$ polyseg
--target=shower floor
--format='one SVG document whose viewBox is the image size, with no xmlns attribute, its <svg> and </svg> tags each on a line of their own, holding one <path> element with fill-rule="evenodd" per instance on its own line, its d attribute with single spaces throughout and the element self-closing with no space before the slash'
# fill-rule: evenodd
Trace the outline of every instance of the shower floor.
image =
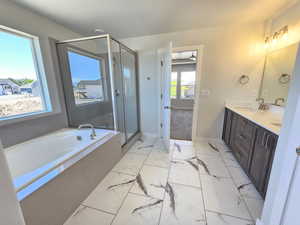
<svg viewBox="0 0 300 225">
<path fill-rule="evenodd" d="M 165 151 L 160 143 L 152 139 L 138 141 L 87 198 L 67 221 L 63 225 L 177 225 L 200 225 L 254 225 L 256 220 L 260 215 L 263 205 L 262 199 L 227 147 L 219 140 L 203 140 L 193 145 L 192 142 L 172 140 L 169 154 Z"/>
</svg>

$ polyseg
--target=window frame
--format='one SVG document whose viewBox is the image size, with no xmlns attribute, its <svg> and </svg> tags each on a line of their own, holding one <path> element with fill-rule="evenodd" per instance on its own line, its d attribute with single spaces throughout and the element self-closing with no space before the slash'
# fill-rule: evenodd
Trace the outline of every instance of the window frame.
<svg viewBox="0 0 300 225">
<path fill-rule="evenodd" d="M 69 58 L 68 53 L 71 52 L 84 56 L 98 60 L 100 63 L 100 70 L 102 74 L 102 83 L 103 99 L 105 100 L 100 101 L 88 102 L 86 103 L 76 104 L 74 93 L 73 91 L 73 99 L 75 107 L 83 107 L 87 105 L 97 104 L 102 103 L 108 102 L 109 101 L 108 96 L 107 90 L 108 90 L 106 79 L 106 69 L 105 71 L 106 62 L 104 57 L 94 54 L 92 54 L 80 48 L 72 46 L 73 47 L 68 46 L 66 49 L 67 58 L 68 68 L 69 66 L 70 76 L 71 81 L 72 83 L 72 78 L 70 62 Z"/>
<path fill-rule="evenodd" d="M 14 115 L 4 117 L 0 117 L 0 126 L 33 119 L 45 116 L 51 115 L 54 113 L 49 91 L 47 79 L 44 66 L 39 37 L 11 28 L 0 25 L 0 32 L 4 32 L 24 38 L 30 41 L 31 52 L 34 65 L 35 72 L 37 77 L 37 82 L 39 82 L 41 91 L 40 96 L 42 99 L 42 103 L 44 110 L 35 112 L 31 112 Z"/>
<path fill-rule="evenodd" d="M 195 72 L 195 76 L 196 79 L 196 75 L 196 71 L 192 70 L 175 70 L 171 72 L 176 72 L 177 74 L 177 80 L 176 93 L 176 97 L 173 98 L 171 97 L 171 100 L 195 100 L 195 94 L 194 92 L 194 97 L 192 98 L 182 98 L 181 93 L 182 95 L 181 90 L 182 87 L 181 84 L 182 73 L 186 72 L 190 72 L 194 71 Z M 195 80 L 194 84 L 194 88 L 196 84 L 196 80 L 195 78 Z M 171 93 L 169 94 L 171 95 Z"/>
</svg>

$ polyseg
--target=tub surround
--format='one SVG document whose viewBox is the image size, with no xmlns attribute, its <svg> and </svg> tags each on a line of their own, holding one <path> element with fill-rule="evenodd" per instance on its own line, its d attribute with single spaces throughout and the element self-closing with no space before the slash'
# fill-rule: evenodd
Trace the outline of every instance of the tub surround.
<svg viewBox="0 0 300 225">
<path fill-rule="evenodd" d="M 238 105 L 226 104 L 225 107 L 226 108 L 238 114 L 243 117 L 260 126 L 273 133 L 277 135 L 279 135 L 281 127 L 283 115 L 283 109 L 282 107 L 274 106 L 270 106 L 270 109 L 265 111 L 257 110 L 256 109 L 252 107 L 242 106 Z"/>
</svg>

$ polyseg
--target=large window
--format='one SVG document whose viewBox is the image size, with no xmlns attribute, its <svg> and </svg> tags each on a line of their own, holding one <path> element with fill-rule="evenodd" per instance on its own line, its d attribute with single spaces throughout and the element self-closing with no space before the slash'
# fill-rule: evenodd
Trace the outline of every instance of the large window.
<svg viewBox="0 0 300 225">
<path fill-rule="evenodd" d="M 0 28 L 0 120 L 9 119 L 29 115 L 36 113 L 50 111 L 51 107 L 41 61 L 40 51 L 38 53 L 38 38 L 19 32 L 5 30 Z"/>
<path fill-rule="evenodd" d="M 105 97 L 104 86 L 102 59 L 99 57 L 93 56 L 87 53 L 80 52 L 75 50 L 68 50 L 68 56 L 71 75 L 73 89 L 76 106 L 81 104 L 97 102 L 104 101 Z"/>
</svg>

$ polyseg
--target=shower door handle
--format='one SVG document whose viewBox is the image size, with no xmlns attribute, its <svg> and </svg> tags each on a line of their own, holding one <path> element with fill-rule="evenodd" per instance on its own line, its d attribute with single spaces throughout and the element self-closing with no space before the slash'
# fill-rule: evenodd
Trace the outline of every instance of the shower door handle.
<svg viewBox="0 0 300 225">
<path fill-rule="evenodd" d="M 115 96 L 118 96 L 116 97 L 120 96 L 120 91 L 117 89 L 115 89 Z"/>
</svg>

